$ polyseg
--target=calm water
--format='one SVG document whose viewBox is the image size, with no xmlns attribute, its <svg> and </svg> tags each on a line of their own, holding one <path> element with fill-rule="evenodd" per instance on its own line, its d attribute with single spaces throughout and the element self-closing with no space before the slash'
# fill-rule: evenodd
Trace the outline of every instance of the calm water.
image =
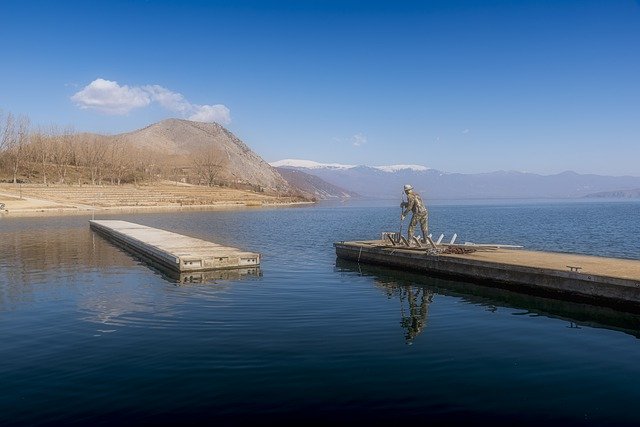
<svg viewBox="0 0 640 427">
<path fill-rule="evenodd" d="M 494 423 L 616 425 L 640 423 L 640 316 L 606 309 L 506 292 L 469 284 L 335 260 L 333 241 L 379 237 L 381 231 L 398 231 L 400 207 L 339 204 L 287 209 L 99 216 L 128 220 L 262 253 L 261 270 L 239 277 L 212 277 L 203 283 L 181 283 L 151 268 L 89 231 L 88 217 L 0 219 L 0 424 L 153 424 L 216 421 L 222 424 L 318 421 L 335 424 L 372 424 L 411 421 L 423 424 L 469 420 Z M 518 244 L 530 248 L 640 259 L 640 202 L 603 203 L 476 203 L 431 205 L 431 229 L 434 236 L 458 234 L 458 242 Z"/>
</svg>

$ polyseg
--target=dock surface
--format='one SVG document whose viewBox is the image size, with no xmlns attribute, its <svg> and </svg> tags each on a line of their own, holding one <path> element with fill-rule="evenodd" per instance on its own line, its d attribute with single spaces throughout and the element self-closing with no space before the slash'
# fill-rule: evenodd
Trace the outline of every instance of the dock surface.
<svg viewBox="0 0 640 427">
<path fill-rule="evenodd" d="M 243 251 L 234 247 L 230 247 L 164 230 L 119 220 L 90 220 L 90 228 L 126 249 L 152 261 L 160 266 L 179 273 L 224 269 L 256 267 L 260 264 L 260 255 L 256 253 Z"/>
<path fill-rule="evenodd" d="M 431 273 L 438 275 L 456 277 L 498 285 L 506 289 L 540 291 L 596 301 L 600 300 L 612 303 L 628 303 L 640 307 L 640 260 L 609 258 L 584 255 L 504 248 L 460 254 L 433 253 L 407 248 L 389 246 L 380 240 L 334 243 L 337 257 L 365 263 L 376 264 Z"/>
</svg>

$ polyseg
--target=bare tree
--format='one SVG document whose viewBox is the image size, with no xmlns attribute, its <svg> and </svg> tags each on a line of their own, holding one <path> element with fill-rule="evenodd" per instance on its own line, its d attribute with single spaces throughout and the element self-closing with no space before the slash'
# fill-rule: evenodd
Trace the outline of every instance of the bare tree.
<svg viewBox="0 0 640 427">
<path fill-rule="evenodd" d="M 207 186 L 213 186 L 216 184 L 216 180 L 222 169 L 224 157 L 214 152 L 213 148 L 208 148 L 201 151 L 194 156 L 194 161 L 196 172 L 200 182 L 204 182 Z"/>
<path fill-rule="evenodd" d="M 29 133 L 29 140 L 24 149 L 24 155 L 23 160 L 21 163 L 21 175 L 25 176 L 29 179 L 37 175 L 39 169 L 39 165 L 37 161 L 38 151 L 36 144 L 34 142 L 37 135 L 33 133 Z"/>
<path fill-rule="evenodd" d="M 51 160 L 57 173 L 58 183 L 63 184 L 67 178 L 68 166 L 72 163 L 74 155 L 74 144 L 75 134 L 72 129 L 68 128 L 52 137 L 53 147 L 51 151 Z"/>
<path fill-rule="evenodd" d="M 13 120 L 11 114 L 4 114 L 2 110 L 0 110 L 0 168 L 4 166 L 4 161 L 6 154 L 6 150 L 10 136 L 12 132 Z"/>
<path fill-rule="evenodd" d="M 13 130 L 9 130 L 13 127 L 13 116 L 9 113 L 5 115 L 0 109 L 0 154 L 7 147 L 9 136 Z"/>
<path fill-rule="evenodd" d="M 126 143 L 122 138 L 116 137 L 113 141 L 107 155 L 107 166 L 110 172 L 112 184 L 120 185 L 127 174 L 132 172 L 133 164 L 133 154 Z"/>
<path fill-rule="evenodd" d="M 129 146 L 128 149 L 129 156 L 132 167 L 132 172 L 131 177 L 136 185 L 140 181 L 151 180 L 153 176 L 156 160 L 152 152 L 143 148 L 136 148 Z"/>
<path fill-rule="evenodd" d="M 87 168 L 89 172 L 89 177 L 92 185 L 95 185 L 97 180 L 101 185 L 102 171 L 105 166 L 106 157 L 109 147 L 106 140 L 96 135 L 93 135 L 78 142 L 78 151 L 79 163 Z"/>
<path fill-rule="evenodd" d="M 48 133 L 41 129 L 36 130 L 38 131 L 32 133 L 31 138 L 29 154 L 32 162 L 40 171 L 43 184 L 47 185 L 47 167 L 51 158 L 53 145 L 52 137 L 52 133 Z"/>
<path fill-rule="evenodd" d="M 2 144 L 6 151 L 6 155 L 9 160 L 13 177 L 13 184 L 17 183 L 19 171 L 23 161 L 27 154 L 27 147 L 29 139 L 29 119 L 25 116 L 21 116 L 16 119 L 9 113 L 7 116 L 6 122 L 2 137 Z"/>
</svg>

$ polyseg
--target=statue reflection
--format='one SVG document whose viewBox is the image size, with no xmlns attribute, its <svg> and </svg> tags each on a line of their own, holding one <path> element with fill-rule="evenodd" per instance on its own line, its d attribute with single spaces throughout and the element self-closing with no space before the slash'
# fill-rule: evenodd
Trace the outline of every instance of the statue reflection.
<svg viewBox="0 0 640 427">
<path fill-rule="evenodd" d="M 417 336 L 425 329 L 427 322 L 429 307 L 436 293 L 428 287 L 413 284 L 409 285 L 400 284 L 395 281 L 385 280 L 378 278 L 375 283 L 383 289 L 389 299 L 397 297 L 400 302 L 400 325 L 405 331 L 405 339 L 407 344 L 411 345 Z"/>
<path fill-rule="evenodd" d="M 337 258 L 336 263 L 337 271 L 355 272 L 360 276 L 373 277 L 376 288 L 384 292 L 389 300 L 398 298 L 400 305 L 400 325 L 404 330 L 406 344 L 411 345 L 419 334 L 423 332 L 426 326 L 429 312 L 429 305 L 433 302 L 436 288 L 429 285 L 438 279 L 425 277 L 421 275 L 387 269 L 383 267 L 361 264 Z"/>
<path fill-rule="evenodd" d="M 434 293 L 425 287 L 407 286 L 401 286 L 399 290 L 399 294 L 401 305 L 401 326 L 406 330 L 405 337 L 407 344 L 411 345 L 413 341 L 425 328 L 428 314 L 429 305 L 433 300 Z"/>
<path fill-rule="evenodd" d="M 335 269 L 348 275 L 356 273 L 358 276 L 371 278 L 375 287 L 385 294 L 388 300 L 399 299 L 401 316 L 400 324 L 404 331 L 407 344 L 411 344 L 426 328 L 429 306 L 436 294 L 453 298 L 483 308 L 492 314 L 500 310 L 508 310 L 514 315 L 543 316 L 554 319 L 561 319 L 570 323 L 566 328 L 577 329 L 585 326 L 603 328 L 619 331 L 640 339 L 640 314 L 635 312 L 580 302 L 567 301 L 543 296 L 535 296 L 495 287 L 428 276 L 424 274 L 391 269 L 381 266 L 362 264 L 337 258 Z"/>
</svg>

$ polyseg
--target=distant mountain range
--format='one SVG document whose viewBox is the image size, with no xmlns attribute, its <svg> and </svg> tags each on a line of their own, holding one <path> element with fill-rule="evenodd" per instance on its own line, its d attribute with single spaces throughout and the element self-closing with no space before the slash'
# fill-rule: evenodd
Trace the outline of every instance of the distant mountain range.
<svg viewBox="0 0 640 427">
<path fill-rule="evenodd" d="M 285 194 L 298 194 L 310 199 L 362 197 L 371 198 L 396 198 L 401 195 L 404 184 L 411 184 L 426 197 L 431 199 L 516 198 L 640 197 L 640 177 L 624 176 L 605 176 L 567 172 L 551 175 L 501 171 L 477 174 L 449 173 L 417 165 L 366 166 L 362 165 L 326 164 L 305 160 L 288 159 L 268 164 L 242 141 L 221 125 L 176 119 L 167 119 L 133 132 L 110 136 L 92 135 L 103 140 L 112 140 L 139 151 L 135 155 L 148 157 L 150 163 L 162 163 L 167 170 L 198 171 L 199 176 L 204 176 L 208 167 L 215 176 L 215 181 L 230 185 L 247 185 L 259 190 Z"/>
<path fill-rule="evenodd" d="M 331 184 L 314 175 L 296 169 L 284 168 L 276 168 L 277 170 L 289 184 L 300 191 L 304 194 L 311 195 L 311 197 L 319 200 L 323 200 L 335 198 L 343 198 L 360 197 L 357 193 L 347 190 Z"/>
<path fill-rule="evenodd" d="M 640 198 L 640 188 L 636 189 L 628 190 L 608 191 L 604 191 L 586 195 L 585 197 L 592 198 L 622 198 L 631 199 Z"/>
<path fill-rule="evenodd" d="M 280 170 L 287 169 L 300 171 L 316 176 L 333 185 L 369 198 L 396 198 L 401 195 L 404 184 L 411 184 L 427 198 L 436 199 L 501 198 L 567 198 L 592 197 L 597 193 L 607 192 L 612 197 L 633 197 L 633 190 L 640 188 L 640 177 L 626 176 L 605 176 L 590 174 L 580 174 L 569 171 L 552 175 L 547 175 L 510 171 L 502 171 L 474 174 L 449 173 L 417 165 L 366 166 L 360 165 L 324 164 L 305 160 L 287 159 L 271 163 Z"/>
</svg>

